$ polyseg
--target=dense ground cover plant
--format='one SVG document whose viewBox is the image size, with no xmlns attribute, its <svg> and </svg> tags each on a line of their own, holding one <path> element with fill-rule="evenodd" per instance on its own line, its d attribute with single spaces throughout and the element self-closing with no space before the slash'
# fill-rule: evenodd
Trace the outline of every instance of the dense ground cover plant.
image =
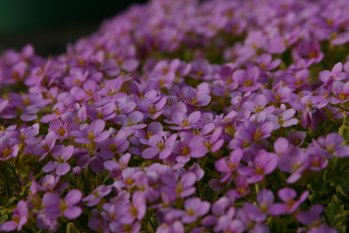
<svg viewBox="0 0 349 233">
<path fill-rule="evenodd" d="M 312 233 L 347 232 L 349 225 L 349 121 L 348 116 L 349 106 L 349 4 L 347 0 L 321 1 L 303 0 L 258 0 L 236 1 L 155 0 L 146 5 L 133 7 L 123 14 L 105 22 L 98 32 L 67 47 L 67 51 L 60 56 L 44 58 L 36 55 L 32 46 L 26 46 L 19 52 L 8 50 L 0 56 L 0 231 L 47 232 L 154 232 L 158 233 L 205 232 L 307 232 Z"/>
</svg>

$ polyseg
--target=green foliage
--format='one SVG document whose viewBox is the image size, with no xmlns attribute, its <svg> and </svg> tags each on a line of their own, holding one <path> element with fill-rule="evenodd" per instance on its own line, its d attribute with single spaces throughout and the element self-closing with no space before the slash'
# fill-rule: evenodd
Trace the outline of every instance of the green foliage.
<svg viewBox="0 0 349 233">
<path fill-rule="evenodd" d="M 325 206 L 324 216 L 326 221 L 330 226 L 334 227 L 341 233 L 348 232 L 349 228 L 349 158 L 333 158 L 326 169 L 315 179 L 308 186 L 313 193 L 312 200 L 322 204 Z M 338 132 L 344 139 L 347 145 L 349 141 L 349 120 L 347 116 L 343 118 L 343 124 L 339 128 Z"/>
</svg>

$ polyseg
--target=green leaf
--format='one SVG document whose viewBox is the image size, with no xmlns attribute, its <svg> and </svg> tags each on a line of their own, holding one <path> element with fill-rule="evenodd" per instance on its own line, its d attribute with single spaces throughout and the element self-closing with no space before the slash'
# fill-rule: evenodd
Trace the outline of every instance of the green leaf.
<svg viewBox="0 0 349 233">
<path fill-rule="evenodd" d="M 1 215 L 0 218 L 0 224 L 1 224 L 7 220 L 8 220 L 8 216 L 6 215 Z"/>
<path fill-rule="evenodd" d="M 66 232 L 69 233 L 80 233 L 80 232 L 73 222 L 69 222 L 67 225 L 67 229 Z"/>
</svg>

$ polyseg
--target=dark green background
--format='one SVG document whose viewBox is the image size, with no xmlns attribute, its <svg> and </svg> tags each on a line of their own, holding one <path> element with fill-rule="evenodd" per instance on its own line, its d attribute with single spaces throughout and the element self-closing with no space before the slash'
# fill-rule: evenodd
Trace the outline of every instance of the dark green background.
<svg viewBox="0 0 349 233">
<path fill-rule="evenodd" d="M 146 2 L 146 0 L 102 0 L 100 1 L 90 0 L 0 0 L 0 52 L 7 48 L 12 48 L 19 49 L 24 45 L 30 43 L 34 45 L 37 52 L 42 55 L 52 55 L 64 52 L 67 43 L 72 43 L 78 38 L 89 34 L 98 29 L 99 24 L 107 18 L 112 16 L 134 4 L 141 4 Z"/>
</svg>

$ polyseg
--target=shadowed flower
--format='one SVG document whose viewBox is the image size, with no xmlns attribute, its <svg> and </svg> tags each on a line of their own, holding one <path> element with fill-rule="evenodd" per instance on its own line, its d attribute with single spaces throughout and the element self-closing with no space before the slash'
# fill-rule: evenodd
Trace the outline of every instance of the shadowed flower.
<svg viewBox="0 0 349 233">
<path fill-rule="evenodd" d="M 82 195 L 81 191 L 75 189 L 68 192 L 64 199 L 60 199 L 59 195 L 55 193 L 46 193 L 43 198 L 43 202 L 45 209 L 45 214 L 48 218 L 52 219 L 56 219 L 60 217 L 62 215 L 67 218 L 69 219 L 73 219 L 77 218 L 81 215 L 82 211 L 82 209 L 76 205 L 80 202 Z"/>
<path fill-rule="evenodd" d="M 55 172 L 58 176 L 62 176 L 66 174 L 70 171 L 71 167 L 69 163 L 67 162 L 73 155 L 74 151 L 74 147 L 70 145 L 66 147 L 62 146 L 57 146 L 52 152 L 52 156 L 57 160 L 55 161 L 51 161 L 43 167 L 43 171 L 47 173 L 51 172 L 51 171 L 55 170 Z"/>
<path fill-rule="evenodd" d="M 0 225 L 0 230 L 6 232 L 15 231 L 13 230 L 20 231 L 21 231 L 24 224 L 26 224 L 28 220 L 28 206 L 26 202 L 22 200 L 17 203 L 17 207 L 14 210 L 12 214 L 12 219 L 1 224 Z"/>
</svg>

